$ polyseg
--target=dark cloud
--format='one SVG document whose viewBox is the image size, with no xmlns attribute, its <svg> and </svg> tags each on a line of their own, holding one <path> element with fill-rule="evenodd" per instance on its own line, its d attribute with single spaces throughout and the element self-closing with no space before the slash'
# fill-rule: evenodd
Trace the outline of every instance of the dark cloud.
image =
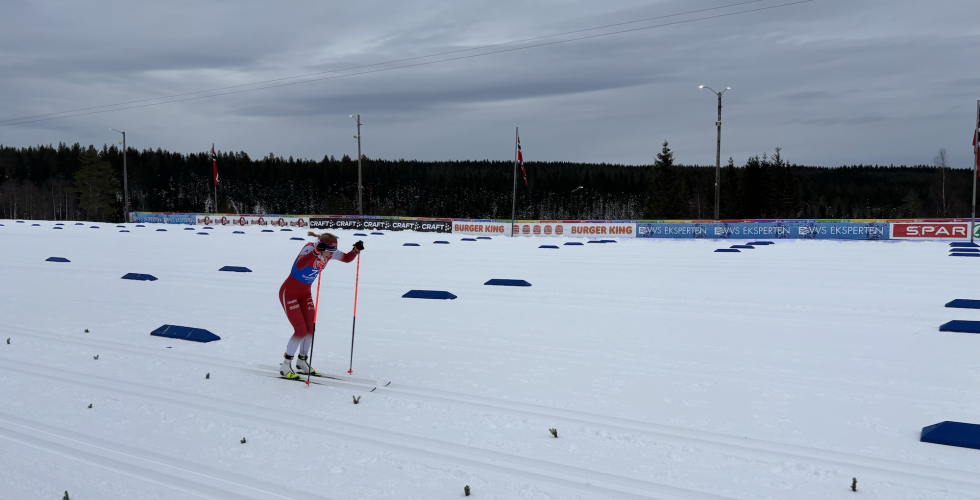
<svg viewBox="0 0 980 500">
<path fill-rule="evenodd" d="M 972 62 L 980 59 L 980 30 L 966 13 L 978 13 L 974 0 L 922 2 L 916 0 L 818 1 L 802 5 L 561 44 L 159 106 L 0 128 L 0 143 L 18 145 L 64 141 L 100 144 L 113 141 L 107 127 L 128 128 L 133 146 L 198 151 L 214 142 L 222 149 L 312 157 L 356 153 L 349 114 L 363 114 L 365 152 L 371 156 L 397 158 L 507 158 L 512 152 L 513 127 L 520 125 L 528 158 L 639 163 L 651 162 L 663 139 L 669 140 L 681 162 L 711 164 L 714 158 L 715 97 L 696 86 L 733 87 L 724 97 L 723 156 L 738 160 L 781 146 L 789 160 L 809 164 L 928 163 L 939 147 L 948 148 L 952 165 L 968 165 L 973 153 L 964 140 L 972 126 L 980 72 Z M 720 0 L 622 2 L 479 0 L 456 2 L 382 0 L 350 4 L 300 0 L 290 2 L 190 0 L 143 4 L 111 0 L 83 3 L 61 0 L 8 0 L 0 22 L 0 120 L 326 71 L 320 78 L 390 68 L 384 65 L 352 71 L 347 68 L 724 5 Z M 778 4 L 769 0 L 739 7 L 606 29 L 629 29 Z M 460 52 L 442 58 L 461 57 L 499 49 Z M 400 64 L 434 61 L 430 58 Z"/>
</svg>

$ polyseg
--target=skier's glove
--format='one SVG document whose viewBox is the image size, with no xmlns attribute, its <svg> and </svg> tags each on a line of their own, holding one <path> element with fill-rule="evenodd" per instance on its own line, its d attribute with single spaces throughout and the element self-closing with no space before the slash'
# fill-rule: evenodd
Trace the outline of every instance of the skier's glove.
<svg viewBox="0 0 980 500">
<path fill-rule="evenodd" d="M 353 246 L 356 252 L 359 253 L 364 250 L 364 246 L 363 241 L 359 240 Z"/>
</svg>

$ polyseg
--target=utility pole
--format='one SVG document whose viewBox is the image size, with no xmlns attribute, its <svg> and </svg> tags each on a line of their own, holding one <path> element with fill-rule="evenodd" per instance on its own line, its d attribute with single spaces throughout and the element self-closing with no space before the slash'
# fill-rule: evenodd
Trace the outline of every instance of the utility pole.
<svg viewBox="0 0 980 500">
<path fill-rule="evenodd" d="M 130 214 L 130 203 L 128 189 L 127 160 L 126 132 L 110 128 L 109 130 L 121 133 L 123 139 L 121 143 L 122 144 L 123 156 L 124 184 L 124 212 L 125 222 L 130 222 L 129 212 Z"/>
<path fill-rule="evenodd" d="M 980 158 L 977 157 L 980 152 L 980 99 L 977 102 L 977 116 L 975 125 L 974 150 L 973 181 L 972 206 L 971 211 L 970 238 L 970 242 L 974 243 L 974 238 L 976 223 L 976 209 L 977 187 L 977 179 L 980 174 Z"/>
<path fill-rule="evenodd" d="M 518 146 L 519 128 L 515 127 L 515 142 L 514 165 L 513 185 L 512 202 L 512 213 L 511 236 L 512 238 L 514 235 L 514 230 L 516 214 L 516 176 L 517 162 Z"/>
<path fill-rule="evenodd" d="M 361 156 L 362 158 L 361 147 L 361 127 L 360 116 L 359 113 L 356 117 L 357 127 L 357 135 L 353 136 L 358 140 L 358 196 L 359 216 L 363 218 L 363 200 L 362 171 L 362 163 Z M 353 118 L 354 118 L 354 115 L 349 115 Z"/>
<path fill-rule="evenodd" d="M 715 198 L 715 205 L 714 218 L 717 222 L 720 218 L 720 159 L 721 135 L 722 97 L 725 91 L 732 89 L 726 86 L 726 89 L 720 92 L 715 91 L 709 87 L 700 84 L 699 89 L 706 88 L 717 95 L 718 99 L 718 115 L 716 123 L 717 129 L 716 160 Z"/>
</svg>

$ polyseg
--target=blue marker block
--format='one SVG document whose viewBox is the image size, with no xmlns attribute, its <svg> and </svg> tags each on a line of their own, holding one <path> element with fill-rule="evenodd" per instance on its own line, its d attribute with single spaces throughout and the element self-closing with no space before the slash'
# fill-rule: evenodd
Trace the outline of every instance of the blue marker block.
<svg viewBox="0 0 980 500">
<path fill-rule="evenodd" d="M 457 296 L 449 292 L 445 291 L 419 290 L 412 290 L 401 296 L 405 298 L 432 299 L 443 300 L 452 300 L 457 298 Z"/>
<path fill-rule="evenodd" d="M 199 232 L 195 234 L 202 235 L 207 235 L 210 233 L 204 232 Z"/>
<path fill-rule="evenodd" d="M 25 222 L 21 220 L 17 220 L 19 221 L 16 221 L 16 223 L 25 223 Z"/>
<path fill-rule="evenodd" d="M 980 247 L 980 245 L 977 244 L 972 242 L 952 242 L 948 245 L 951 247 Z"/>
<path fill-rule="evenodd" d="M 196 229 L 191 227 L 187 227 L 183 229 L 185 230 L 189 230 L 193 231 Z"/>
<path fill-rule="evenodd" d="M 120 228 L 124 228 L 127 226 L 123 225 L 118 225 L 115 227 Z"/>
<path fill-rule="evenodd" d="M 220 337 L 208 331 L 203 329 L 172 325 L 164 325 L 151 332 L 151 336 L 156 336 L 175 339 L 186 340 L 205 343 L 208 342 L 220 340 Z"/>
<path fill-rule="evenodd" d="M 90 226 L 90 228 L 92 228 L 97 229 L 101 227 L 97 226 Z"/>
<path fill-rule="evenodd" d="M 601 240 L 590 240 L 585 243 L 592 244 L 601 244 L 606 242 L 602 240 Z"/>
<path fill-rule="evenodd" d="M 66 263 L 71 261 L 66 258 L 60 257 L 50 257 L 45 260 L 48 262 L 64 262 Z"/>
<path fill-rule="evenodd" d="M 584 244 L 580 242 L 568 242 L 564 243 L 564 246 L 584 246 Z"/>
<path fill-rule="evenodd" d="M 157 232 L 165 232 L 168 230 L 161 228 L 160 229 L 156 229 Z"/>
<path fill-rule="evenodd" d="M 740 250 L 733 248 L 725 248 L 721 249 L 717 249 L 713 252 L 718 253 L 738 253 L 741 251 Z"/>
<path fill-rule="evenodd" d="M 367 234 L 363 233 L 354 233 L 354 236 L 367 236 Z"/>
<path fill-rule="evenodd" d="M 486 236 L 478 236 L 477 239 L 480 240 L 490 240 L 493 238 Z"/>
<path fill-rule="evenodd" d="M 955 299 L 945 304 L 945 307 L 950 308 L 959 308 L 976 309 L 980 309 L 980 300 L 962 299 Z"/>
<path fill-rule="evenodd" d="M 447 241 L 443 241 L 439 240 L 441 241 L 435 241 L 432 243 L 437 244 L 449 244 L 449 242 Z"/>
<path fill-rule="evenodd" d="M 62 226 L 65 224 L 61 223 L 56 223 L 56 226 Z"/>
<path fill-rule="evenodd" d="M 541 245 L 537 248 L 542 249 L 559 249 L 559 247 L 555 245 Z"/>
<path fill-rule="evenodd" d="M 145 227 L 145 225 L 139 224 L 138 224 L 134 227 Z"/>
<path fill-rule="evenodd" d="M 32 227 L 35 226 L 40 226 L 40 224 L 35 224 L 37 223 L 31 225 Z"/>
<path fill-rule="evenodd" d="M 949 256 L 958 257 L 980 257 L 980 254 L 976 253 L 975 253 L 954 252 L 949 254 Z"/>
<path fill-rule="evenodd" d="M 382 232 L 371 232 L 371 235 L 384 235 L 384 233 Z"/>
<path fill-rule="evenodd" d="M 974 321 L 954 320 L 940 326 L 939 331 L 944 332 L 971 333 L 980 333 L 980 322 Z"/>
<path fill-rule="evenodd" d="M 59 226 L 56 226 L 52 227 L 52 229 L 63 229 L 63 228 Z"/>
<path fill-rule="evenodd" d="M 746 244 L 755 246 L 762 245 L 770 245 L 775 244 L 771 241 L 753 241 Z"/>
<path fill-rule="evenodd" d="M 249 268 L 245 267 L 237 266 L 225 266 L 221 268 L 220 267 L 219 271 L 232 272 L 252 272 Z"/>
<path fill-rule="evenodd" d="M 304 238 L 298 237 L 291 237 L 290 240 L 295 240 L 304 241 Z"/>
<path fill-rule="evenodd" d="M 953 247 L 948 251 L 952 252 L 967 253 L 980 253 L 980 248 L 957 247 Z"/>
<path fill-rule="evenodd" d="M 245 234 L 245 232 L 243 231 L 234 231 L 233 234 Z"/>
<path fill-rule="evenodd" d="M 123 229 L 125 230 L 121 230 L 118 232 L 123 233 L 128 233 L 131 231 Z"/>
<path fill-rule="evenodd" d="M 148 274 L 132 273 L 128 273 L 121 278 L 123 279 L 144 281 L 156 281 L 158 278 Z"/>
<path fill-rule="evenodd" d="M 84 225 L 84 223 L 79 222 L 75 224 L 76 226 L 79 225 Z"/>
<path fill-rule="evenodd" d="M 615 240 L 611 240 L 605 239 L 603 240 L 599 240 L 603 243 L 617 243 L 617 241 Z"/>
<path fill-rule="evenodd" d="M 931 443 L 975 449 L 980 450 L 980 425 L 949 421 L 945 421 L 930 426 L 924 427 L 921 433 L 920 441 Z"/>
<path fill-rule="evenodd" d="M 754 249 L 754 247 L 750 245 L 733 245 L 729 248 L 738 249 Z"/>
<path fill-rule="evenodd" d="M 507 279 L 491 279 L 483 285 L 498 286 L 509 286 L 528 287 L 533 286 L 525 280 Z"/>
<path fill-rule="evenodd" d="M 260 232 L 269 233 L 271 233 L 275 231 L 268 229 L 264 229 Z"/>
<path fill-rule="evenodd" d="M 208 226 L 206 226 L 201 229 L 208 230 L 212 230 L 215 228 Z"/>
<path fill-rule="evenodd" d="M 474 242 L 477 240 L 474 238 L 462 238 L 461 241 L 470 241 Z"/>
<path fill-rule="evenodd" d="M 291 232 L 292 230 L 293 229 L 283 228 L 279 230 L 282 231 L 287 231 Z"/>
<path fill-rule="evenodd" d="M 415 243 L 404 243 L 403 246 L 414 247 L 416 247 L 420 246 L 419 244 Z"/>
</svg>

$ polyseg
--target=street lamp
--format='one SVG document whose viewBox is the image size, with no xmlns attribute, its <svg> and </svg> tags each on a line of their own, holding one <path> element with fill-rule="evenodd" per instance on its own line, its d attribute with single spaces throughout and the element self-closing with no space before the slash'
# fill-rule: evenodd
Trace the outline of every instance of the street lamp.
<svg viewBox="0 0 980 500">
<path fill-rule="evenodd" d="M 357 133 L 354 137 L 358 142 L 358 196 L 359 214 L 363 219 L 363 210 L 362 197 L 363 189 L 362 185 L 361 162 L 361 126 L 360 117 L 359 113 L 356 117 L 357 127 Z M 355 118 L 354 114 L 349 117 Z"/>
<path fill-rule="evenodd" d="M 573 196 L 575 192 L 584 188 L 584 186 L 580 186 L 570 191 L 570 206 L 573 205 Z"/>
<path fill-rule="evenodd" d="M 130 208 L 128 189 L 127 162 L 126 157 L 127 157 L 126 140 L 126 132 L 124 131 L 109 128 L 110 131 L 115 131 L 122 134 L 123 158 L 124 182 L 124 212 L 125 222 L 130 222 L 129 213 L 129 206 Z"/>
<path fill-rule="evenodd" d="M 717 95 L 718 99 L 718 118 L 716 122 L 717 130 L 716 168 L 715 191 L 715 207 L 714 218 L 716 221 L 720 219 L 720 157 L 721 133 L 722 95 L 732 87 L 726 87 L 723 91 L 719 92 L 715 91 L 711 88 L 700 84 L 699 89 L 707 89 Z"/>
</svg>

